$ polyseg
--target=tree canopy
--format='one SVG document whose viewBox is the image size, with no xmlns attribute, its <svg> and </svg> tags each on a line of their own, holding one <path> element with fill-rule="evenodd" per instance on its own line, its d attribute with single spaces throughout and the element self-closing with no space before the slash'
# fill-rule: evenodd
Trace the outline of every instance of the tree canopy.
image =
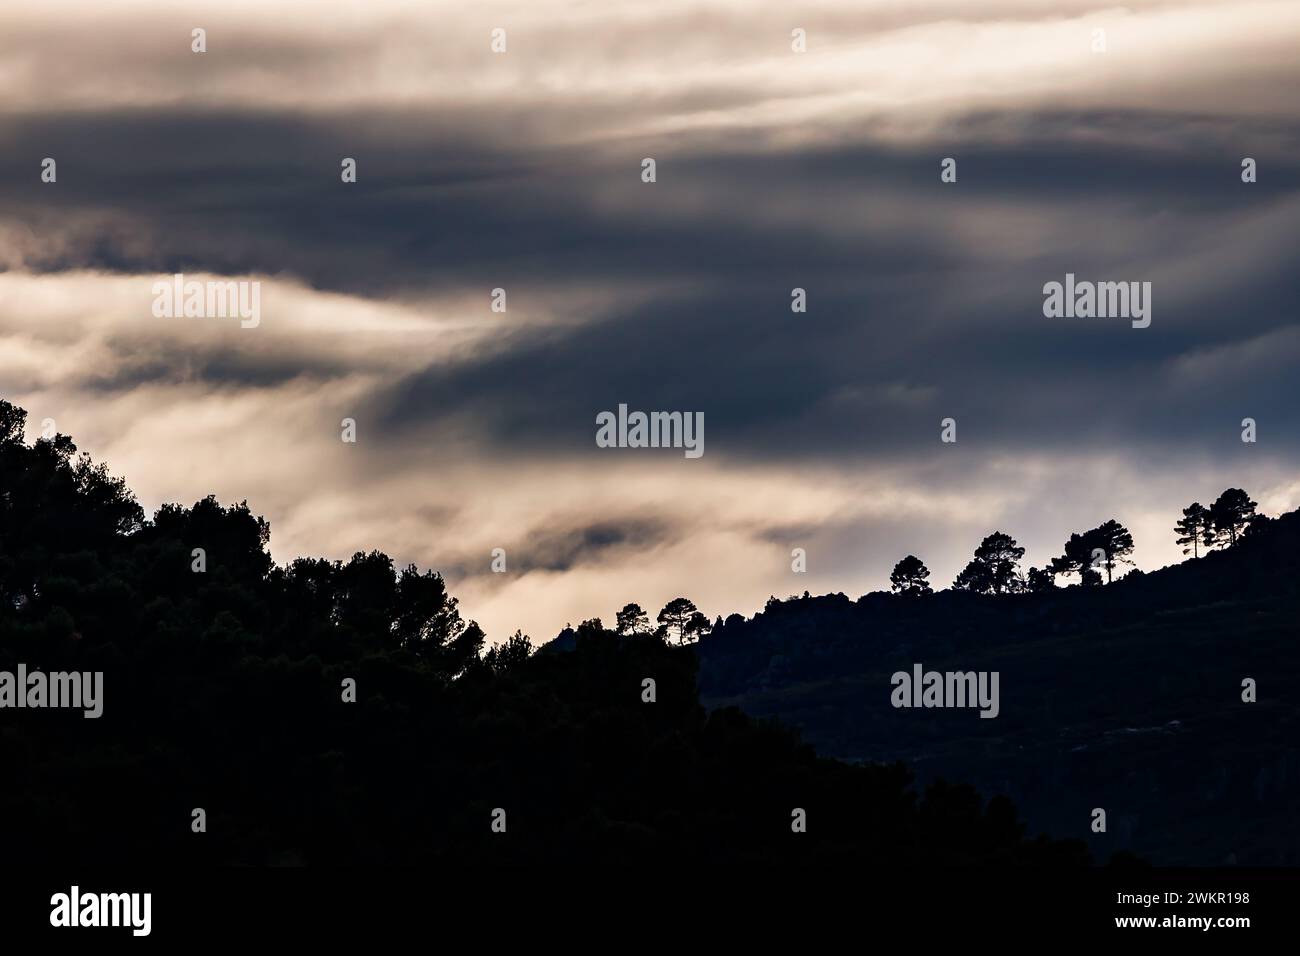
<svg viewBox="0 0 1300 956">
<path fill-rule="evenodd" d="M 1002 532 L 994 532 L 983 539 L 974 554 L 973 558 L 959 574 L 953 584 L 954 589 L 982 593 L 1013 593 L 1024 588 L 1019 572 L 1019 561 L 1024 557 L 1025 549 L 1018 546 L 1014 538 Z"/>
<path fill-rule="evenodd" d="M 1231 488 L 1224 491 L 1209 508 L 1216 538 L 1216 543 L 1229 546 L 1235 545 L 1255 515 L 1256 504 L 1243 489 Z"/>
<path fill-rule="evenodd" d="M 396 566 L 383 551 L 358 551 L 346 560 L 304 557 L 276 566 L 267 551 L 272 528 L 243 502 L 227 506 L 208 496 L 187 507 L 166 503 L 148 518 L 123 483 L 77 452 L 66 435 L 25 446 L 23 410 L 0 403 L 0 671 L 28 661 L 49 670 L 102 670 L 106 711 L 93 727 L 78 715 L 27 713 L 0 732 L 0 757 L 8 783 L 0 792 L 0 819 L 23 822 L 6 833 L 6 851 L 16 859 L 56 857 L 66 866 L 128 858 L 137 864 L 439 864 L 660 862 L 953 861 L 1087 862 L 1081 843 L 1024 840 L 1009 802 L 981 800 L 970 788 L 930 788 L 916 795 L 902 766 L 858 766 L 819 758 L 790 732 L 725 708 L 707 713 L 698 701 L 695 648 L 670 646 L 650 633 L 646 614 L 634 603 L 619 612 L 617 634 L 594 617 L 569 630 L 571 653 L 537 653 L 521 631 L 491 648 L 435 571 Z M 714 627 L 689 599 L 677 598 L 658 617 L 679 642 L 701 638 Z M 800 841 L 787 839 L 791 807 L 807 806 L 817 822 Z M 201 839 L 187 839 L 192 807 L 206 807 L 210 826 Z M 510 840 L 493 837 L 489 813 L 500 806 L 509 814 Z"/>
<path fill-rule="evenodd" d="M 933 592 L 928 580 L 930 572 L 920 559 L 912 555 L 907 555 L 895 565 L 890 577 L 892 591 L 909 596 L 918 596 Z"/>
</svg>

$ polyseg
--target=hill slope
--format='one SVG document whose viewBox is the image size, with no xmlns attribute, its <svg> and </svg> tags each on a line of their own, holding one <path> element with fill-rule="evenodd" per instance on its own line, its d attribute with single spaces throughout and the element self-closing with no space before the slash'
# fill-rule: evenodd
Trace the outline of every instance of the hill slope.
<svg viewBox="0 0 1300 956">
<path fill-rule="evenodd" d="M 841 595 L 773 602 L 753 620 L 731 619 L 699 644 L 701 695 L 707 706 L 737 705 L 755 716 L 780 718 L 825 754 L 859 761 L 906 760 L 923 780 L 942 775 L 1011 796 L 1033 827 L 1057 836 L 1082 838 L 1099 856 L 1124 847 L 1158 864 L 1300 864 L 1300 512 L 1267 522 L 1231 549 L 1148 574 L 1131 574 L 1107 587 L 1070 587 L 1042 595 L 982 596 L 948 591 L 916 599 L 875 592 L 854 602 Z M 1000 671 L 1000 715 L 981 720 L 973 710 L 893 708 L 890 675 L 918 663 L 931 671 Z M 1107 810 L 1107 833 L 1091 833 L 1091 811 Z M 1257 703 L 1242 702 L 1243 678 L 1257 681 Z"/>
<path fill-rule="evenodd" d="M 582 633 L 572 654 L 529 656 L 522 640 L 482 653 L 483 635 L 460 611 L 437 574 L 397 568 L 381 552 L 359 553 L 347 562 L 302 559 L 276 568 L 266 550 L 271 529 L 244 506 L 222 507 L 209 497 L 186 509 L 169 504 L 147 519 L 125 487 L 82 456 L 66 437 L 24 445 L 22 411 L 0 400 L 0 675 L 29 671 L 103 673 L 102 715 L 87 720 L 80 709 L 0 708 L 0 841 L 13 859 L 58 860 L 60 864 L 450 864 L 456 868 L 504 863 L 682 865 L 704 862 L 845 862 L 858 868 L 962 864 L 1085 865 L 1089 856 L 1082 842 L 1028 841 L 1009 801 L 984 801 L 970 788 L 936 787 L 919 796 L 902 766 L 864 767 L 823 759 L 787 732 L 726 708 L 706 713 L 697 700 L 694 653 L 650 639 L 618 640 L 604 631 Z M 795 810 L 806 812 L 806 832 L 794 832 Z"/>
</svg>

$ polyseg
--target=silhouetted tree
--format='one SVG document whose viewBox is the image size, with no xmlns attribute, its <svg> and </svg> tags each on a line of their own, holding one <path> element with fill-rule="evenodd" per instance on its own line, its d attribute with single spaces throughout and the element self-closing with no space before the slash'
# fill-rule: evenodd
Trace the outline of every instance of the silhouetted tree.
<svg viewBox="0 0 1300 956">
<path fill-rule="evenodd" d="M 957 574 L 952 586 L 954 590 L 960 590 L 978 593 L 989 593 L 992 589 L 992 580 L 987 566 L 973 559 Z"/>
<path fill-rule="evenodd" d="M 651 629 L 648 616 L 638 603 L 629 603 L 621 610 L 616 613 L 616 633 L 620 636 L 627 636 L 644 633 L 649 633 Z"/>
<path fill-rule="evenodd" d="M 441 574 L 430 570 L 421 573 L 413 564 L 401 571 L 396 585 L 390 630 L 397 638 L 401 647 L 433 666 L 442 676 L 453 677 L 459 675 L 479 654 L 485 639 L 484 633 L 474 621 L 463 621 L 458 610 L 458 600 L 449 594 Z"/>
<path fill-rule="evenodd" d="M 1080 575 L 1080 583 L 1086 586 L 1102 584 L 1101 574 L 1093 567 L 1093 552 L 1083 534 L 1071 533 L 1064 546 L 1063 554 L 1050 562 L 1050 572 L 1055 576 L 1062 576 L 1076 573 Z"/>
<path fill-rule="evenodd" d="M 1254 538 L 1265 532 L 1274 520 L 1264 515 L 1258 514 L 1254 514 L 1250 519 L 1243 533 L 1243 538 L 1248 539 Z"/>
<path fill-rule="evenodd" d="M 1224 491 L 1209 508 L 1218 542 L 1234 545 L 1254 515 L 1257 505 L 1243 489 L 1231 488 Z"/>
<path fill-rule="evenodd" d="M 694 611 L 683 628 L 684 635 L 697 641 L 711 632 L 713 628 L 706 615 L 698 611 Z"/>
<path fill-rule="evenodd" d="M 1025 549 L 1016 545 L 1016 540 L 1002 532 L 995 532 L 985 537 L 975 552 L 972 561 L 960 572 L 953 585 L 954 589 L 972 591 L 978 593 L 1010 593 L 1023 588 L 1017 565 L 1024 555 Z"/>
<path fill-rule="evenodd" d="M 1174 525 L 1178 536 L 1175 543 L 1184 546 L 1182 552 L 1185 556 L 1190 550 L 1194 558 L 1199 557 L 1199 546 L 1212 547 L 1214 540 L 1213 524 L 1209 510 L 1196 501 L 1182 511 L 1183 517 Z"/>
<path fill-rule="evenodd" d="M 688 599 L 681 596 L 670 601 L 657 615 L 657 621 L 660 626 L 659 633 L 665 637 L 670 637 L 675 629 L 679 643 L 685 643 L 686 627 L 692 616 L 699 609 Z"/>
<path fill-rule="evenodd" d="M 1031 567 L 1027 575 L 1027 589 L 1032 593 L 1043 593 L 1056 589 L 1053 571 L 1047 567 L 1041 568 Z"/>
<path fill-rule="evenodd" d="M 1082 534 L 1072 533 L 1064 546 L 1064 554 L 1051 562 L 1052 574 L 1066 574 L 1079 573 L 1082 585 L 1101 585 L 1102 579 L 1098 566 L 1106 568 L 1106 580 L 1111 581 L 1116 563 L 1131 563 L 1129 558 L 1134 546 L 1131 533 L 1118 522 L 1112 519 L 1101 525 Z"/>
<path fill-rule="evenodd" d="M 519 630 L 503 643 L 489 648 L 483 656 L 483 662 L 491 671 L 502 672 L 517 667 L 529 658 L 533 651 L 530 638 Z"/>
<path fill-rule="evenodd" d="M 1092 553 L 1099 551 L 1103 554 L 1102 563 L 1106 570 L 1107 584 L 1112 581 L 1113 570 L 1118 563 L 1132 564 L 1130 556 L 1134 548 L 1134 543 L 1131 533 L 1116 520 L 1112 519 L 1084 535 Z"/>
<path fill-rule="evenodd" d="M 7 444 L 21 444 L 24 437 L 25 425 L 27 414 L 25 410 L 0 398 L 0 445 Z"/>
<path fill-rule="evenodd" d="M 896 564 L 890 576 L 892 590 L 901 594 L 916 596 L 932 593 L 932 589 L 927 580 L 930 574 L 929 570 L 916 556 L 908 555 Z"/>
<path fill-rule="evenodd" d="M 606 646 L 615 643 L 615 634 L 604 627 L 603 623 L 598 616 L 581 622 L 576 629 L 574 636 L 575 647 L 582 648 L 589 645 L 594 646 Z"/>
</svg>

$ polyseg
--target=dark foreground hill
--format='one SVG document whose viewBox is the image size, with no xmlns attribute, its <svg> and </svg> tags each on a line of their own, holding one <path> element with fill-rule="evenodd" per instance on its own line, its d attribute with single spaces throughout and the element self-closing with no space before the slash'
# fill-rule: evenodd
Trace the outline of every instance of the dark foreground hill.
<svg viewBox="0 0 1300 956">
<path fill-rule="evenodd" d="M 922 780 L 945 775 L 1012 798 L 1034 830 L 1083 839 L 1100 858 L 1124 847 L 1157 864 L 1300 864 L 1300 512 L 1256 526 L 1232 548 L 1145 575 L 1133 573 L 1109 586 L 1060 588 L 1045 594 L 986 596 L 947 591 L 915 598 L 874 592 L 854 602 L 842 595 L 774 601 L 752 621 L 734 617 L 699 643 L 701 695 L 708 706 L 738 705 L 754 716 L 774 717 L 796 728 L 822 753 L 854 761 L 906 761 Z M 918 663 L 931 671 L 1000 671 L 1000 714 L 983 720 L 974 710 L 906 709 L 891 706 L 891 675 Z M 1089 829 L 1094 807 L 1107 810 L 1107 833 L 1095 834 Z M 1243 702 L 1243 679 L 1257 683 L 1257 703 Z"/>
<path fill-rule="evenodd" d="M 586 629 L 572 654 L 528 656 L 522 640 L 483 654 L 483 634 L 462 616 L 437 574 L 395 569 L 385 554 L 358 554 L 345 563 L 303 559 L 275 568 L 266 552 L 269 528 L 243 505 L 224 508 L 208 498 L 189 508 L 165 506 L 148 520 L 122 483 L 81 457 L 66 437 L 24 445 L 22 411 L 0 400 L 0 673 L 102 672 L 102 716 L 86 719 L 80 710 L 0 706 L 0 842 L 9 860 L 77 863 L 617 863 L 680 866 L 709 861 L 842 862 L 859 868 L 968 864 L 1082 865 L 1090 858 L 1082 841 L 1027 840 L 1008 800 L 983 801 L 968 787 L 937 786 L 918 797 L 901 766 L 858 766 L 821 758 L 785 731 L 726 708 L 707 713 L 697 698 L 693 650 Z M 806 814 L 806 832 L 792 832 L 799 810 Z"/>
</svg>

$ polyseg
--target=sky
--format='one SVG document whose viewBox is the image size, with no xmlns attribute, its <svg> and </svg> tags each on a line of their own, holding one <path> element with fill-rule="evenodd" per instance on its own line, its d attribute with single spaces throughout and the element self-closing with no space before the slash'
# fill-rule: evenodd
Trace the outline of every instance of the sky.
<svg viewBox="0 0 1300 956">
<path fill-rule="evenodd" d="M 499 642 L 521 627 L 537 641 L 635 600 L 651 612 L 681 594 L 710 616 L 756 613 L 770 596 L 883 590 L 896 560 L 916 553 L 946 587 L 985 534 L 1001 529 L 1026 547 L 1026 568 L 1060 554 L 1065 537 L 1116 517 L 1134 532 L 1136 566 L 1149 570 L 1182 559 L 1172 528 L 1185 504 L 1243 486 L 1269 515 L 1300 507 L 1299 264 L 1300 204 L 1300 2 L 864 1 L 764 4 L 718 0 L 289 3 L 69 2 L 0 6 L 0 396 L 26 408 L 33 440 L 47 419 L 130 484 L 146 509 L 214 494 L 267 517 L 276 560 L 374 550 L 444 572 L 463 610 Z M 597 447 L 597 415 L 620 407 L 703 414 L 705 450 Z M 155 315 L 155 283 L 173 276 L 260 284 L 260 320 Z M 1151 321 L 1043 315 L 1045 283 L 1082 280 L 1151 283 Z M 1255 419 L 1257 441 L 1242 442 L 1242 419 Z"/>
</svg>

